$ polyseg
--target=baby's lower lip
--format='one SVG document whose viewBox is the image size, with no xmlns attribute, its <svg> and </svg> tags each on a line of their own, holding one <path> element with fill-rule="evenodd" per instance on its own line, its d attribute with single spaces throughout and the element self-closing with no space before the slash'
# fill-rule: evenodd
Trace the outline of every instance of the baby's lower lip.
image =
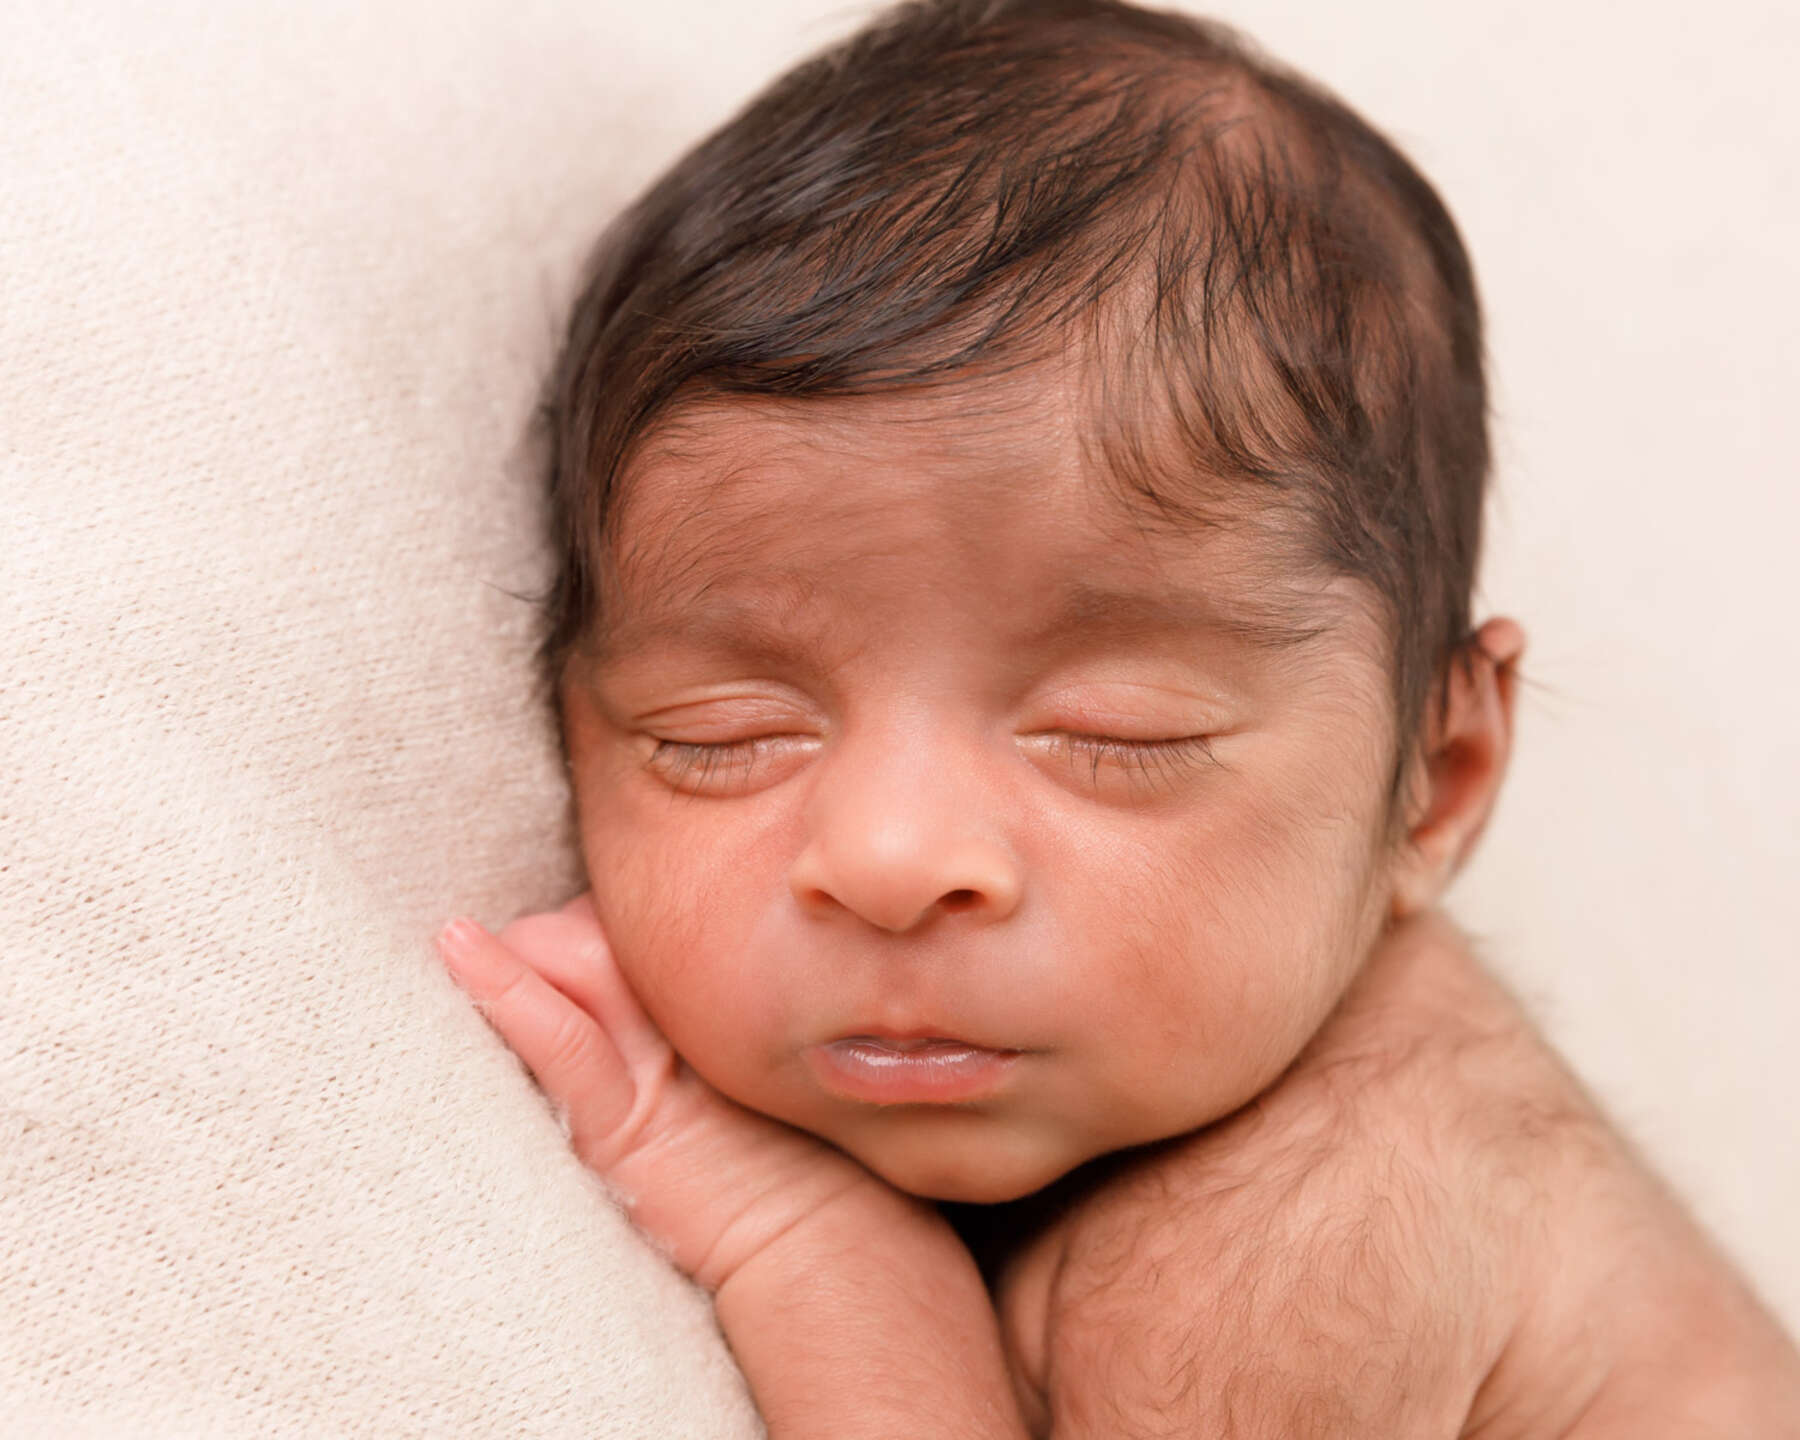
<svg viewBox="0 0 1800 1440">
<path fill-rule="evenodd" d="M 910 1104 L 949 1104 L 976 1100 L 991 1094 L 1002 1082 L 1021 1052 L 987 1049 L 949 1038 L 898 1039 L 869 1036 L 853 1036 L 811 1048 L 805 1053 L 817 1079 L 828 1090 L 844 1098 L 881 1105 Z"/>
</svg>

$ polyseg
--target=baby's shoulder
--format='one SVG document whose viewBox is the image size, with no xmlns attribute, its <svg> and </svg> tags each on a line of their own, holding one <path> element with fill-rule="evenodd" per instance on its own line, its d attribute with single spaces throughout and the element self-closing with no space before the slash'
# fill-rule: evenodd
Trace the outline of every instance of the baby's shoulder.
<svg viewBox="0 0 1800 1440">
<path fill-rule="evenodd" d="M 1597 1144 L 1604 1125 L 1500 989 L 1450 954 L 1388 955 L 1382 971 L 1365 976 L 1328 1028 L 1277 1084 L 1237 1113 L 1208 1128 L 1108 1162 L 1070 1188 L 997 1274 L 996 1303 L 1022 1387 L 1061 1433 L 1135 1433 L 1133 1419 L 1160 1416 L 1224 1433 L 1350 1434 L 1456 1433 L 1518 1317 L 1519 1289 L 1493 1262 L 1514 1240 L 1495 1188 L 1509 1175 L 1552 1176 L 1540 1153 L 1571 1154 Z"/>
<path fill-rule="evenodd" d="M 1222 1122 L 1072 1176 L 998 1270 L 994 1295 L 1020 1390 L 1041 1434 L 1123 1436 L 1181 1431 L 1295 1436 L 1724 1434 L 1792 1435 L 1800 1394 L 1800 1360 L 1771 1319 L 1590 1101 L 1578 1081 L 1451 932 L 1422 930 L 1393 943 L 1279 1083 Z"/>
<path fill-rule="evenodd" d="M 1444 1217 L 1434 1216 L 1424 1190 L 1380 1189 L 1294 1138 L 1257 1173 L 1251 1156 L 1220 1155 L 1206 1131 L 1146 1151 L 1056 1215 L 1022 1243 L 996 1279 L 995 1298 L 1009 1357 L 1042 1434 L 1155 1434 L 1158 1419 L 1203 1433 L 1314 1435 L 1457 1433 L 1483 1357 L 1498 1347 L 1499 1315 L 1449 1300 L 1482 1293 L 1468 1245 L 1441 1243 Z"/>
</svg>

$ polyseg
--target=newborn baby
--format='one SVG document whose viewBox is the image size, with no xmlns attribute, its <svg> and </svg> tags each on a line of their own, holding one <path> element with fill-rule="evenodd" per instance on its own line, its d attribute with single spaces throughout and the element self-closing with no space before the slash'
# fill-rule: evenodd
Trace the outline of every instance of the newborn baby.
<svg viewBox="0 0 1800 1440">
<path fill-rule="evenodd" d="M 554 510 L 562 561 L 549 644 L 593 894 L 492 937 L 466 921 L 445 931 L 444 958 L 565 1113 L 575 1147 L 677 1264 L 707 1287 L 772 1434 L 1444 1436 L 1800 1435 L 1794 1355 L 1777 1328 L 1619 1143 L 1433 907 L 1486 821 L 1506 764 L 1521 630 L 1469 616 L 1488 457 L 1479 311 L 1466 254 L 1432 187 L 1363 120 L 1212 25 L 1096 0 L 953 0 L 906 6 L 784 79 L 674 167 L 605 237 L 553 386 Z"/>
</svg>

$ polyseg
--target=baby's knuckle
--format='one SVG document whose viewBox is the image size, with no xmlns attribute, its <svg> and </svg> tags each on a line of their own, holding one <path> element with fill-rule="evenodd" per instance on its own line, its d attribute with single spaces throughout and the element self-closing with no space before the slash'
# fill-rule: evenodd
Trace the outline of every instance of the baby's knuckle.
<svg viewBox="0 0 1800 1440">
<path fill-rule="evenodd" d="M 545 1047 L 546 1063 L 553 1073 L 570 1077 L 578 1076 L 592 1069 L 598 1056 L 597 1037 L 591 1023 L 582 1015 L 571 1013 L 559 1020 Z"/>
<path fill-rule="evenodd" d="M 637 1201 L 635 1195 L 620 1188 L 614 1181 L 614 1172 L 621 1158 L 620 1148 L 614 1135 L 594 1133 L 581 1127 L 574 1115 L 570 1116 L 570 1142 L 572 1152 L 586 1168 L 607 1179 L 616 1198 L 624 1209 L 631 1210 Z"/>
<path fill-rule="evenodd" d="M 495 987 L 486 1006 L 491 1018 L 509 1019 L 518 1015 L 523 1011 L 529 999 L 530 991 L 536 977 L 528 968 L 521 966 Z"/>
</svg>

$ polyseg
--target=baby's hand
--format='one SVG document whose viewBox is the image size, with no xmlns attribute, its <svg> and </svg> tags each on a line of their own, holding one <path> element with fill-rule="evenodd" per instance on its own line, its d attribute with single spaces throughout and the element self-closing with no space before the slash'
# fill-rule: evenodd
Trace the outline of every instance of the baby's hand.
<svg viewBox="0 0 1800 1440">
<path fill-rule="evenodd" d="M 558 911 L 521 917 L 495 937 L 471 920 L 453 921 L 438 938 L 438 949 L 450 972 L 563 1113 L 574 1151 L 585 1164 L 606 1180 L 634 1221 L 698 1282 L 715 1291 L 768 1245 L 850 1205 L 912 1205 L 840 1151 L 725 1099 L 687 1067 L 641 1008 L 613 959 L 589 898 L 584 894 Z"/>
<path fill-rule="evenodd" d="M 715 1310 L 774 1440 L 931 1433 L 967 1440 L 1024 1433 L 992 1308 L 971 1258 L 939 1216 L 823 1142 L 731 1103 L 686 1066 L 640 1007 L 613 960 L 588 896 L 557 912 L 521 918 L 494 938 L 473 921 L 456 921 L 439 936 L 439 951 L 455 977 L 563 1112 L 576 1154 L 611 1185 L 639 1228 L 662 1245 L 681 1269 L 714 1291 Z M 929 1406 L 932 1424 L 920 1429 L 920 1406 Z"/>
</svg>

